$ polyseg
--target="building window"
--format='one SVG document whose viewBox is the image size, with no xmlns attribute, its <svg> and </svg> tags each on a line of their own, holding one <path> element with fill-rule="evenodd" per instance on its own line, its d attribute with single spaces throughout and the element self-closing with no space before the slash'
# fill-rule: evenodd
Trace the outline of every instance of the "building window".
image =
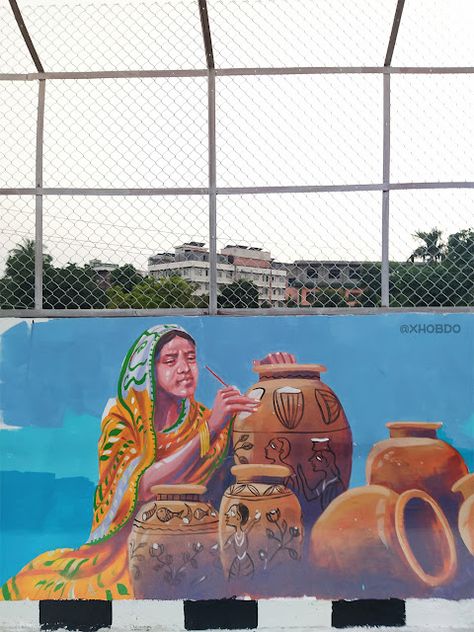
<svg viewBox="0 0 474 632">
<path fill-rule="evenodd" d="M 335 267 L 333 267 L 329 269 L 329 278 L 332 279 L 339 279 L 340 277 L 340 272 L 339 268 Z"/>
</svg>

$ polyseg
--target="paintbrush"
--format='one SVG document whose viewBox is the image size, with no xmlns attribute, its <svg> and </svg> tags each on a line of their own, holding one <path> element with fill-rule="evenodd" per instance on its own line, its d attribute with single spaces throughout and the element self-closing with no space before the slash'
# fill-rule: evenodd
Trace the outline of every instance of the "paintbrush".
<svg viewBox="0 0 474 632">
<path fill-rule="evenodd" d="M 228 387 L 230 386 L 209 367 L 210 366 L 205 365 L 205 367 L 221 384 L 226 387 Z"/>
</svg>

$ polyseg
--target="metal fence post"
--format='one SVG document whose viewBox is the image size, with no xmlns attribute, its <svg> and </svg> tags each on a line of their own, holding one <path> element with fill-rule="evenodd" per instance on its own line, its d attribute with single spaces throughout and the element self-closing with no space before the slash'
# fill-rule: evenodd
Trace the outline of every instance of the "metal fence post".
<svg viewBox="0 0 474 632">
<path fill-rule="evenodd" d="M 45 99 L 46 80 L 39 80 L 38 109 L 37 113 L 36 146 L 35 185 L 37 192 L 35 195 L 35 260 L 34 264 L 35 276 L 35 288 L 34 295 L 35 309 L 43 309 L 43 195 L 42 191 L 43 183 L 43 149 L 44 127 Z"/>
<path fill-rule="evenodd" d="M 209 200 L 209 314 L 217 314 L 217 210 L 216 169 L 216 100 L 215 96 L 216 84 L 216 75 L 209 17 L 206 0 L 198 0 L 198 3 L 206 63 L 208 71 L 208 150 Z"/>
<path fill-rule="evenodd" d="M 390 193 L 388 188 L 390 181 L 390 74 L 386 73 L 383 77 L 383 184 L 387 186 L 382 193 L 382 231 L 381 240 L 382 244 L 381 265 L 381 303 L 382 307 L 388 307 L 390 302 L 389 291 L 389 199 Z"/>
<path fill-rule="evenodd" d="M 384 64 L 383 87 L 383 177 L 382 210 L 382 254 L 381 277 L 381 303 L 382 307 L 389 307 L 390 301 L 390 291 L 389 282 L 390 278 L 389 261 L 389 240 L 390 236 L 389 217 L 390 185 L 390 131 L 391 102 L 390 104 L 391 90 L 390 73 L 388 70 L 391 65 L 395 48 L 397 37 L 404 8 L 405 0 L 398 0 L 386 53 Z"/>
<path fill-rule="evenodd" d="M 209 314 L 217 314 L 217 204 L 216 181 L 216 108 L 215 79 L 215 69 L 209 69 L 208 85 L 209 149 L 209 289 Z"/>
</svg>

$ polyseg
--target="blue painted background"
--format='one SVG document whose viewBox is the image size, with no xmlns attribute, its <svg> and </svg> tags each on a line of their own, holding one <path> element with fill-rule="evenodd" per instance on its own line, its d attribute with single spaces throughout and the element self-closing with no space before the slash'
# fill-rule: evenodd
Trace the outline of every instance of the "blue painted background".
<svg viewBox="0 0 474 632">
<path fill-rule="evenodd" d="M 0 441 L 1 508 L 0 515 L 0 584 L 36 555 L 52 548 L 78 546 L 87 539 L 92 512 L 92 496 L 97 477 L 97 447 L 102 412 L 109 398 L 114 396 L 121 363 L 129 347 L 143 330 L 157 323 L 181 323 L 196 340 L 201 371 L 197 398 L 210 407 L 219 385 L 202 367 L 208 363 L 222 378 L 244 390 L 255 382 L 251 361 L 277 350 L 292 351 L 300 362 L 322 363 L 329 369 L 323 378 L 340 397 L 352 427 L 355 445 L 351 486 L 365 484 L 365 458 L 373 443 L 387 436 L 385 422 L 393 420 L 439 420 L 445 422 L 440 436 L 453 444 L 463 455 L 471 471 L 474 467 L 474 315 L 394 314 L 370 316 L 215 317 L 66 319 L 33 323 L 18 320 L 0 339 Z M 400 327 L 405 324 L 431 325 L 442 324 L 460 325 L 460 332 L 447 334 L 401 334 Z M 19 428 L 7 430 L 5 425 Z"/>
</svg>

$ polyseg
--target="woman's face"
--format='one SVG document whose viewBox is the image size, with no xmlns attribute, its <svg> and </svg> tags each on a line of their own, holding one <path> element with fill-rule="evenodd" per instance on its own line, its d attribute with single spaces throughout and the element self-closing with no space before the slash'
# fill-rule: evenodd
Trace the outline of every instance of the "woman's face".
<svg viewBox="0 0 474 632">
<path fill-rule="evenodd" d="M 158 388 L 168 393 L 177 398 L 181 399 L 189 397 L 193 395 L 197 386 L 198 370 L 196 359 L 196 352 L 194 344 L 190 340 L 177 336 L 163 346 L 156 361 L 156 375 Z"/>
</svg>

